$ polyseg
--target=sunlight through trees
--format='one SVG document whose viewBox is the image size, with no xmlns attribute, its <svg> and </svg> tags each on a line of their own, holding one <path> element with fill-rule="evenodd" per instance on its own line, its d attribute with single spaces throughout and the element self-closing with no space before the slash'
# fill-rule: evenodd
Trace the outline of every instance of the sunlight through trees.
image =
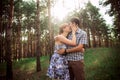
<svg viewBox="0 0 120 80">
<path fill-rule="evenodd" d="M 106 13 L 114 17 L 113 20 L 113 25 L 108 25 L 106 22 L 105 18 L 101 15 L 100 10 L 101 9 L 95 6 L 89 1 L 85 0 L 85 3 L 84 1 L 76 0 L 62 0 L 62 3 L 57 0 L 7 0 L 3 1 L 4 0 L 1 1 L 0 10 L 0 63 L 6 63 L 6 70 L 5 75 L 7 79 L 8 80 L 13 80 L 13 68 L 12 66 L 14 61 L 19 61 L 25 58 L 31 58 L 36 57 L 36 69 L 38 72 L 42 70 L 41 67 L 40 57 L 43 56 L 47 56 L 53 54 L 54 42 L 54 35 L 58 35 L 58 29 L 61 23 L 68 22 L 73 17 L 77 17 L 79 18 L 81 23 L 80 28 L 87 32 L 88 40 L 88 44 L 87 48 L 109 47 L 113 47 L 117 45 L 120 45 L 120 1 L 118 0 L 113 0 L 115 1 L 110 0 L 100 1 L 100 5 L 104 6 L 111 5 L 110 10 L 106 10 Z M 58 7 L 55 8 L 56 4 L 58 4 Z M 67 1 L 71 1 L 68 4 Z M 62 8 L 60 10 L 59 12 L 59 8 Z M 63 6 L 61 7 L 59 6 L 61 5 Z"/>
</svg>

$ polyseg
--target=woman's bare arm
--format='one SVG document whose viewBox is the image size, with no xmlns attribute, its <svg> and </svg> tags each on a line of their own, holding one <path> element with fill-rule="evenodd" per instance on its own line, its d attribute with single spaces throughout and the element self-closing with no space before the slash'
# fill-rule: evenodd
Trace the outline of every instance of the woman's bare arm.
<svg viewBox="0 0 120 80">
<path fill-rule="evenodd" d="M 73 34 L 72 32 L 72 40 L 70 40 L 63 36 L 62 35 L 58 36 L 58 40 L 63 43 L 68 45 L 75 46 L 76 46 L 76 37 L 75 33 Z"/>
</svg>

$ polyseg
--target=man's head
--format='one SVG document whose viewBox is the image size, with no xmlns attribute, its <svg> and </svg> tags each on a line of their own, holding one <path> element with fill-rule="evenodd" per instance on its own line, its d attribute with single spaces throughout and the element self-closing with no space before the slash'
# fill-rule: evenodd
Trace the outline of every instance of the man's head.
<svg viewBox="0 0 120 80">
<path fill-rule="evenodd" d="M 75 26 L 76 27 L 80 25 L 80 22 L 78 18 L 72 18 L 70 21 L 71 28 L 73 26 Z"/>
</svg>

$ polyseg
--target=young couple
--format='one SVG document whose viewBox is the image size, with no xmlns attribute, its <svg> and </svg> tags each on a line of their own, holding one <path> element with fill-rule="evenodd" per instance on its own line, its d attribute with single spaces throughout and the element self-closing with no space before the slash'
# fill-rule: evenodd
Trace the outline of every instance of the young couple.
<svg viewBox="0 0 120 80">
<path fill-rule="evenodd" d="M 59 31 L 59 35 L 55 37 L 55 46 L 54 53 L 51 58 L 50 64 L 47 72 L 47 75 L 54 80 L 85 80 L 84 71 L 84 62 L 83 64 L 84 57 L 84 53 L 83 55 L 84 49 L 84 44 L 87 44 L 87 36 L 86 32 L 80 29 L 79 26 L 80 23 L 79 19 L 75 18 L 73 18 L 70 20 L 70 24 L 68 24 L 66 23 L 61 26 L 60 27 Z"/>
</svg>

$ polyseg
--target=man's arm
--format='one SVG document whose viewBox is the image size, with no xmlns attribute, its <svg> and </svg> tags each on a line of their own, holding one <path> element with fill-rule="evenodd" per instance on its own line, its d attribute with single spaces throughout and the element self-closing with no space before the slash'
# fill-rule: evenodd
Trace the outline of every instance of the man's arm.
<svg viewBox="0 0 120 80">
<path fill-rule="evenodd" d="M 82 33 L 83 33 L 81 38 L 80 36 L 80 39 L 78 43 L 78 46 L 74 47 L 70 49 L 69 49 L 64 50 L 68 53 L 77 52 L 85 52 L 83 51 L 82 51 L 85 46 L 86 43 L 87 45 L 87 33 L 83 31 Z"/>
<path fill-rule="evenodd" d="M 58 50 L 58 52 L 59 54 L 63 54 L 73 52 L 84 52 L 83 45 L 84 44 L 79 44 L 79 45 L 70 49 L 64 49 Z"/>
<path fill-rule="evenodd" d="M 66 49 L 67 54 L 68 53 L 77 52 L 81 52 L 83 48 L 83 44 L 79 44 L 78 46 L 68 49 Z"/>
</svg>

